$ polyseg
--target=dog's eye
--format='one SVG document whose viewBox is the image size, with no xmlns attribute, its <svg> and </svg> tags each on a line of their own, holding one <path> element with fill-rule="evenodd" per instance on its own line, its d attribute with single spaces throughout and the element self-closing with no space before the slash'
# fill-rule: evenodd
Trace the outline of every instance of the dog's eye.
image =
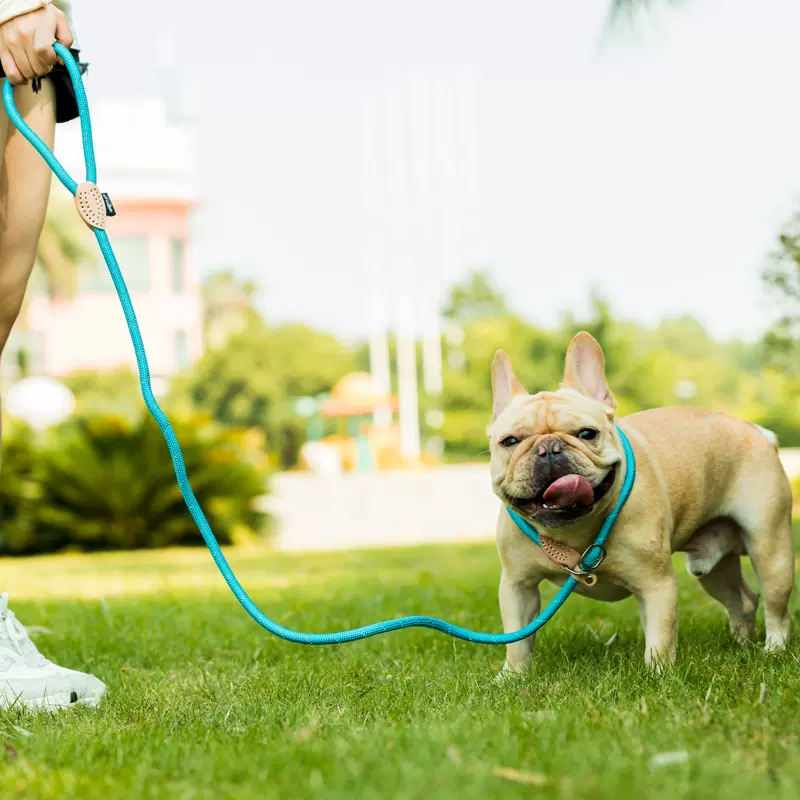
<svg viewBox="0 0 800 800">
<path fill-rule="evenodd" d="M 578 438 L 585 440 L 592 440 L 596 438 L 598 434 L 597 430 L 590 428 L 583 428 L 578 434 Z"/>
<path fill-rule="evenodd" d="M 501 440 L 500 444 L 505 447 L 509 448 L 519 444 L 520 440 L 513 436 L 509 436 Z"/>
</svg>

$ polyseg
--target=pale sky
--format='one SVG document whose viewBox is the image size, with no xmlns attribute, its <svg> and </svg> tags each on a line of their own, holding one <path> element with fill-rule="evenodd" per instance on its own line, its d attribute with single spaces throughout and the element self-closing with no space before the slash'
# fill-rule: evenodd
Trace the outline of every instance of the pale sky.
<svg viewBox="0 0 800 800">
<path fill-rule="evenodd" d="M 368 331 L 368 296 L 363 285 L 365 242 L 360 176 L 359 124 L 365 96 L 380 97 L 411 79 L 439 84 L 470 75 L 476 88 L 479 211 L 469 237 L 519 310 L 538 323 L 551 324 L 561 310 L 581 310 L 592 285 L 601 288 L 618 312 L 650 324 L 665 315 L 692 312 L 720 336 L 757 336 L 771 317 L 759 275 L 782 221 L 800 205 L 800 64 L 800 3 L 791 0 L 687 0 L 683 7 L 659 14 L 633 37 L 624 28 L 605 37 L 606 0 L 488 3 L 484 0 L 308 1 L 243 0 L 204 11 L 204 2 L 75 0 L 77 27 L 84 55 L 91 63 L 89 100 L 148 94 L 155 84 L 159 29 L 171 35 L 182 79 L 191 87 L 196 111 L 202 208 L 196 219 L 201 266 L 230 265 L 264 285 L 264 307 L 271 319 L 300 319 L 351 337 Z M 464 269 L 463 259 L 440 267 L 438 277 L 445 284 Z"/>
</svg>

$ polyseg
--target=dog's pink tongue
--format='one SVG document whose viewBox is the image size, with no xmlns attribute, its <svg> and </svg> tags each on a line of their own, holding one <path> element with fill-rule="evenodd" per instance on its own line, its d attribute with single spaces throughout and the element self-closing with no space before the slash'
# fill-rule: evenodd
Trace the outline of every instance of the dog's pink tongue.
<svg viewBox="0 0 800 800">
<path fill-rule="evenodd" d="M 558 479 L 548 487 L 543 496 L 544 500 L 550 505 L 554 505 L 561 509 L 565 509 L 577 504 L 581 506 L 589 506 L 594 500 L 594 492 L 592 486 L 584 477 L 574 474 L 569 474 Z"/>
</svg>

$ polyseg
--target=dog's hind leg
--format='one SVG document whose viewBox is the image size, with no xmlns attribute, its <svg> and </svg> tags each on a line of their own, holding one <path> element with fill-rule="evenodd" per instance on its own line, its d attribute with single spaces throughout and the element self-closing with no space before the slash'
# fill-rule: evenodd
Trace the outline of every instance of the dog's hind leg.
<svg viewBox="0 0 800 800">
<path fill-rule="evenodd" d="M 712 597 L 717 600 L 726 608 L 730 621 L 731 632 L 739 642 L 753 641 L 755 633 L 755 619 L 758 603 L 758 596 L 747 583 L 742 574 L 740 555 L 729 551 L 709 573 L 698 577 L 700 585 Z"/>
<path fill-rule="evenodd" d="M 764 606 L 766 635 L 765 650 L 770 651 L 782 649 L 788 641 L 790 629 L 790 617 L 788 606 L 795 579 L 794 560 L 794 544 L 791 523 L 791 490 L 784 472 L 780 471 L 765 470 L 750 478 L 747 486 L 743 486 L 735 509 L 731 509 L 731 515 L 739 524 L 743 531 L 742 541 L 750 558 L 759 581 Z M 752 503 L 752 497 L 761 497 L 762 503 Z"/>
<path fill-rule="evenodd" d="M 688 541 L 683 548 L 687 554 L 687 569 L 692 576 L 697 577 L 703 589 L 712 597 L 720 602 L 728 612 L 733 635 L 740 641 L 752 640 L 754 633 L 754 626 L 758 597 L 744 580 L 741 569 L 740 556 L 744 554 L 743 531 L 735 521 L 729 518 L 718 518 L 701 527 Z"/>
<path fill-rule="evenodd" d="M 787 513 L 783 518 L 772 523 L 767 529 L 749 531 L 745 538 L 745 543 L 759 581 L 764 604 L 766 635 L 765 649 L 769 652 L 782 649 L 789 639 L 790 627 L 790 617 L 788 606 L 794 583 L 794 551 L 790 517 Z"/>
</svg>

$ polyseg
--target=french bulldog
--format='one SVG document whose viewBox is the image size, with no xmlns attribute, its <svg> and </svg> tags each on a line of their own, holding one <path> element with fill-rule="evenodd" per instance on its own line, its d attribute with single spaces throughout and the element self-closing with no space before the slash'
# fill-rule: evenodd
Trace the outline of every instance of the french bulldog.
<svg viewBox="0 0 800 800">
<path fill-rule="evenodd" d="M 789 600 L 795 578 L 790 485 L 779 458 L 776 437 L 767 430 L 720 413 L 686 407 L 657 408 L 617 419 L 615 401 L 606 380 L 604 355 L 598 342 L 584 331 L 575 336 L 568 349 L 562 386 L 556 391 L 527 394 L 515 376 L 509 358 L 500 350 L 492 364 L 493 420 L 489 428 L 493 488 L 499 499 L 557 544 L 581 553 L 593 542 L 604 519 L 618 501 L 626 470 L 624 450 L 616 426 L 622 429 L 632 445 L 636 463 L 636 482 L 606 543 L 607 556 L 595 570 L 596 584 L 577 583 L 576 592 L 598 600 L 615 601 L 635 595 L 645 636 L 645 663 L 658 671 L 676 660 L 678 621 L 678 588 L 671 554 L 685 551 L 688 569 L 704 590 L 726 608 L 733 636 L 742 641 L 752 641 L 758 597 L 742 576 L 740 557 L 747 553 L 758 577 L 764 602 L 767 652 L 784 648 L 790 634 Z M 540 612 L 540 584 L 544 579 L 560 585 L 570 576 L 520 530 L 504 508 L 498 520 L 497 540 L 502 569 L 499 598 L 504 630 L 509 633 L 525 627 Z M 533 636 L 508 646 L 503 673 L 523 673 L 530 669 L 534 640 Z"/>
</svg>

